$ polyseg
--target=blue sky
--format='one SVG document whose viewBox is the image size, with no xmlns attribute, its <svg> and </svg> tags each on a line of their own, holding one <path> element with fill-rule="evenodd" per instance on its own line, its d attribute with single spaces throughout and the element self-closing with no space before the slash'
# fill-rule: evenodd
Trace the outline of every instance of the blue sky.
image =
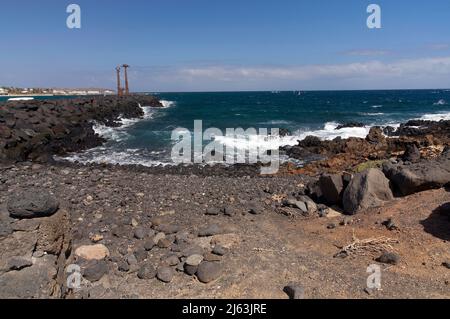
<svg viewBox="0 0 450 319">
<path fill-rule="evenodd" d="M 102 0 L 28 0 L 2 1 L 0 17 L 0 85 L 71 87 L 115 87 L 114 66 L 127 62 L 130 66 L 131 89 L 145 91 L 184 91 L 316 89 L 450 88 L 450 0 L 421 1 L 417 0 L 258 0 L 131 0 L 127 2 Z M 80 4 L 82 12 L 82 27 L 79 31 L 66 28 L 66 7 L 71 3 Z M 382 30 L 369 30 L 366 25 L 366 8 L 373 2 L 382 7 Z"/>
</svg>

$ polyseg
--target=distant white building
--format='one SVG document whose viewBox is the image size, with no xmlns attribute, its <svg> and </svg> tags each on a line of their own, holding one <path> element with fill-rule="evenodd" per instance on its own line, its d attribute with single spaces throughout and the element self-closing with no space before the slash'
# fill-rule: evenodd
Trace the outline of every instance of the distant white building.
<svg viewBox="0 0 450 319">
<path fill-rule="evenodd" d="M 66 95 L 66 92 L 62 90 L 53 90 L 53 94 L 56 95 Z"/>
<path fill-rule="evenodd" d="M 7 95 L 8 94 L 8 90 L 5 89 L 0 87 L 0 95 Z"/>
</svg>

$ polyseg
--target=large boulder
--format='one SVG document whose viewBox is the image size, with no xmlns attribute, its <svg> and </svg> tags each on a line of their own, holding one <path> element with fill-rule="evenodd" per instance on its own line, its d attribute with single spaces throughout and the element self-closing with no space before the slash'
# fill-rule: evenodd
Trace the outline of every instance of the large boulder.
<svg viewBox="0 0 450 319">
<path fill-rule="evenodd" d="M 381 207 L 385 202 L 393 199 L 393 194 L 389 185 L 389 181 L 381 171 L 377 169 L 369 169 L 360 173 L 356 174 L 344 192 L 343 199 L 343 204 L 345 213 L 353 215 L 363 210 L 375 207 Z"/>
<path fill-rule="evenodd" d="M 332 205 L 340 204 L 344 187 L 342 175 L 338 174 L 325 174 L 320 177 L 319 182 L 320 189 L 324 200 L 327 204 Z"/>
<path fill-rule="evenodd" d="M 14 193 L 9 199 L 7 203 L 7 208 L 12 218 L 26 218 L 47 217 L 53 215 L 57 211 L 59 207 L 59 203 L 57 199 L 51 194 L 47 191 L 40 189 L 30 189 L 25 191 Z"/>
<path fill-rule="evenodd" d="M 383 166 L 383 170 L 385 174 L 390 180 L 396 193 L 401 196 L 407 196 L 415 193 L 432 189 L 437 189 L 442 187 L 449 183 L 450 183 L 450 160 L 446 159 L 441 160 L 425 161 L 410 165 L 394 165 L 390 163 L 385 163 Z"/>
</svg>

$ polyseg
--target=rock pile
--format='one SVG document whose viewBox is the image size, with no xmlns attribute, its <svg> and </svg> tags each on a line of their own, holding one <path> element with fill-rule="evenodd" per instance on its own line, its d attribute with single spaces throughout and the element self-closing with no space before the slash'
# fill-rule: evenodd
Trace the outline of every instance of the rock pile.
<svg viewBox="0 0 450 319">
<path fill-rule="evenodd" d="M 66 211 L 58 208 L 60 203 L 53 195 L 42 189 L 33 189 L 12 195 L 8 201 L 7 208 L 9 215 L 5 213 L 0 214 L 0 262 L 0 298 L 61 298 L 64 294 L 64 287 L 66 258 L 70 253 L 71 247 L 70 226 L 69 217 Z"/>
<path fill-rule="evenodd" d="M 134 96 L 120 97 L 111 96 L 109 97 L 101 97 L 53 100 L 14 101 L 0 103 L 0 161 L 13 161 L 11 162 L 30 160 L 44 162 L 51 160 L 52 155 L 60 155 L 98 146 L 103 142 L 102 138 L 96 135 L 92 127 L 94 121 L 109 126 L 121 126 L 118 122 L 119 117 L 128 118 L 138 118 L 143 116 L 143 110 L 139 105 L 145 106 L 162 107 L 161 103 L 155 98 L 151 96 Z"/>
<path fill-rule="evenodd" d="M 345 213 L 352 215 L 364 210 L 371 208 L 383 206 L 385 202 L 390 201 L 394 199 L 394 194 L 398 196 L 406 196 L 419 192 L 444 187 L 450 183 L 450 162 L 449 153 L 446 149 L 437 159 L 432 160 L 418 159 L 415 156 L 415 163 L 398 160 L 386 161 L 382 164 L 382 169 L 370 168 L 354 175 L 344 174 L 324 174 L 316 181 L 311 183 L 308 187 L 307 192 L 315 201 L 331 206 L 336 205 L 342 207 Z M 411 153 L 416 153 L 413 147 Z"/>
<path fill-rule="evenodd" d="M 450 144 L 450 121 L 435 122 L 431 121 L 410 121 L 397 128 L 388 128 L 372 127 L 366 139 L 353 137 L 345 139 L 338 137 L 332 140 L 321 140 L 317 137 L 309 136 L 294 146 L 283 147 L 279 150 L 292 158 L 298 159 L 308 163 L 305 167 L 295 172 L 311 175 L 316 175 L 324 172 L 337 173 L 348 170 L 369 160 L 389 160 L 393 154 L 403 154 L 402 158 L 404 162 L 416 163 L 422 158 L 421 149 L 428 149 L 435 154 L 438 149 Z M 350 128 L 359 123 L 349 123 Z"/>
</svg>

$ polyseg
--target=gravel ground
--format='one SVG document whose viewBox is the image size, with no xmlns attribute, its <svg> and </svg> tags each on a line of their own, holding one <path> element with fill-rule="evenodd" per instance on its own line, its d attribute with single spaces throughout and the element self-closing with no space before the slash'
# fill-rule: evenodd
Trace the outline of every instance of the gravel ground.
<svg viewBox="0 0 450 319">
<path fill-rule="evenodd" d="M 156 173 L 128 168 L 95 166 L 33 165 L 25 163 L 1 168 L 0 206 L 3 213 L 8 199 L 24 190 L 38 188 L 53 193 L 60 203 L 60 210 L 67 211 L 70 219 L 72 246 L 66 265 L 75 264 L 81 266 L 83 277 L 80 289 L 63 291 L 66 298 L 288 298 L 282 288 L 292 282 L 304 288 L 306 298 L 450 298 L 449 271 L 443 264 L 450 259 L 447 232 L 441 228 L 450 225 L 448 220 L 439 220 L 436 229 L 437 208 L 450 201 L 450 194 L 444 190 L 430 191 L 392 202 L 384 208 L 364 213 L 351 218 L 338 215 L 320 218 L 317 214 L 305 216 L 293 210 L 289 216 L 280 213 L 280 197 L 301 193 L 309 179 L 302 176 L 278 177 L 243 176 L 239 177 L 183 175 Z M 400 259 L 398 265 L 386 265 L 379 263 L 383 272 L 382 291 L 366 290 L 367 268 L 383 251 L 363 251 L 345 258 L 334 258 L 340 247 L 354 241 L 353 235 L 360 239 L 388 237 L 399 241 L 392 248 Z M 88 260 L 77 255 L 76 248 L 104 244 L 109 254 L 103 261 Z M 390 231 L 382 223 L 391 216 L 397 223 Z"/>
</svg>

